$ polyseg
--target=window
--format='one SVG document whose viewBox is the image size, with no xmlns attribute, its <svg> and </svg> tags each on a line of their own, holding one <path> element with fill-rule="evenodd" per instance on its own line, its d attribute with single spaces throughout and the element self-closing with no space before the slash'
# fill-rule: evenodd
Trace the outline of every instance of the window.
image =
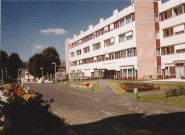
<svg viewBox="0 0 185 135">
<path fill-rule="evenodd" d="M 96 38 L 96 33 L 93 33 L 93 38 Z"/>
<path fill-rule="evenodd" d="M 108 28 L 107 25 L 104 29 L 104 33 L 107 33 L 108 32 Z"/>
<path fill-rule="evenodd" d="M 161 55 L 160 50 L 160 48 L 157 48 L 156 51 L 156 55 L 159 56 Z"/>
<path fill-rule="evenodd" d="M 164 12 L 164 16 L 165 20 L 166 20 L 172 17 L 172 10 L 167 10 L 169 11 Z"/>
<path fill-rule="evenodd" d="M 120 35 L 120 43 L 126 41 L 126 39 L 125 34 L 121 34 L 123 35 Z"/>
<path fill-rule="evenodd" d="M 182 5 L 174 9 L 174 15 L 177 16 L 183 13 Z"/>
<path fill-rule="evenodd" d="M 176 35 L 184 33 L 185 26 L 183 25 L 185 24 L 183 24 L 173 27 L 173 30 L 175 34 Z"/>
<path fill-rule="evenodd" d="M 161 67 L 157 67 L 157 74 L 160 75 L 161 75 Z"/>
<path fill-rule="evenodd" d="M 91 48 L 87 47 L 83 49 L 85 54 L 86 53 L 87 53 L 91 50 L 89 49 Z"/>
<path fill-rule="evenodd" d="M 171 75 L 175 75 L 175 66 L 170 66 L 170 73 Z"/>
<path fill-rule="evenodd" d="M 121 51 L 121 58 L 125 58 L 126 56 L 126 50 L 122 50 L 124 51 Z"/>
<path fill-rule="evenodd" d="M 105 56 L 107 61 L 108 59 L 109 61 L 109 54 L 107 54 Z"/>
<path fill-rule="evenodd" d="M 132 77 L 132 69 L 128 69 L 128 77 Z"/>
<path fill-rule="evenodd" d="M 115 59 L 115 53 L 111 53 L 111 60 L 114 59 Z"/>
<path fill-rule="evenodd" d="M 165 67 L 165 74 L 168 75 L 169 75 L 168 67 Z"/>
<path fill-rule="evenodd" d="M 111 32 L 114 28 L 114 24 L 110 24 L 110 30 Z"/>
<path fill-rule="evenodd" d="M 176 53 L 185 53 L 185 49 L 179 49 L 181 50 L 176 50 Z"/>
<path fill-rule="evenodd" d="M 156 39 L 159 39 L 160 38 L 159 33 L 159 31 L 156 31 L 155 36 L 156 34 Z"/>
<path fill-rule="evenodd" d="M 127 57 L 132 57 L 134 53 L 133 49 L 128 49 L 127 52 Z"/>
<path fill-rule="evenodd" d="M 76 52 L 77 56 L 80 55 L 81 55 L 81 50 L 77 50 Z"/>
<path fill-rule="evenodd" d="M 89 41 L 89 36 L 87 36 L 87 41 Z"/>
<path fill-rule="evenodd" d="M 71 57 L 74 57 L 74 52 L 70 53 L 71 55 Z"/>
<path fill-rule="evenodd" d="M 169 46 L 171 47 L 166 47 L 166 53 L 167 55 L 172 54 L 174 54 L 174 46 Z"/>
<path fill-rule="evenodd" d="M 97 50 L 101 48 L 101 43 L 98 43 L 97 46 Z"/>
<path fill-rule="evenodd" d="M 131 40 L 132 39 L 132 35 L 128 35 L 126 38 L 127 40 Z"/>
<path fill-rule="evenodd" d="M 123 77 L 126 77 L 127 75 L 127 69 L 123 69 Z"/>
<path fill-rule="evenodd" d="M 126 17 L 126 24 L 130 23 L 131 21 L 131 15 L 130 15 Z"/>
<path fill-rule="evenodd" d="M 75 76 L 75 70 L 72 70 L 71 73 L 71 77 L 74 78 Z"/>
<path fill-rule="evenodd" d="M 90 59 L 89 57 L 86 61 L 87 64 L 90 63 Z"/>
<path fill-rule="evenodd" d="M 125 25 L 125 18 L 124 18 L 120 20 L 120 27 Z"/>
<path fill-rule="evenodd" d="M 94 76 L 97 77 L 99 77 L 99 71 L 96 69 L 94 72 Z"/>
<path fill-rule="evenodd" d="M 83 75 L 82 71 L 81 70 L 77 70 L 77 73 L 78 77 L 82 77 Z"/>
<path fill-rule="evenodd" d="M 101 56 L 98 56 L 98 61 L 101 61 Z"/>
<path fill-rule="evenodd" d="M 110 39 L 111 45 L 114 45 L 114 38 L 112 38 Z"/>
<path fill-rule="evenodd" d="M 104 43 L 105 47 L 109 46 L 109 40 L 105 40 Z"/>
<path fill-rule="evenodd" d="M 155 22 L 158 22 L 160 20 L 158 18 L 158 14 L 155 14 Z"/>
<path fill-rule="evenodd" d="M 97 33 L 97 37 L 100 36 L 100 30 L 98 30 Z"/>
<path fill-rule="evenodd" d="M 96 49 L 96 45 L 97 44 L 93 45 L 93 51 L 98 50 Z"/>
<path fill-rule="evenodd" d="M 165 37 L 173 36 L 173 28 L 167 28 L 169 29 L 165 29 Z"/>
</svg>

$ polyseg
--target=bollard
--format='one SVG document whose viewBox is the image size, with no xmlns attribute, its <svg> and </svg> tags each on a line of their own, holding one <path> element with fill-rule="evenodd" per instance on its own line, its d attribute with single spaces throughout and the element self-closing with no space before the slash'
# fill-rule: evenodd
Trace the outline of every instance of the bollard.
<svg viewBox="0 0 185 135">
<path fill-rule="evenodd" d="M 67 86 L 67 82 L 65 80 L 65 86 Z"/>
<path fill-rule="evenodd" d="M 138 99 L 138 88 L 134 88 L 134 98 L 137 99 Z"/>
</svg>

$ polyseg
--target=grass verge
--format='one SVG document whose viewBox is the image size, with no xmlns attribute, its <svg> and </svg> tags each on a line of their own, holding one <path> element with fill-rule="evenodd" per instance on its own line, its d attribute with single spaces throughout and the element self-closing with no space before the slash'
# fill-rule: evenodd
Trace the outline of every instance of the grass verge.
<svg viewBox="0 0 185 135">
<path fill-rule="evenodd" d="M 77 89 L 86 91 L 90 91 L 90 88 L 82 88 L 70 86 L 73 84 L 80 83 L 92 83 L 93 85 L 93 92 L 98 93 L 100 93 L 99 84 L 99 80 L 89 80 L 87 81 L 77 81 L 73 82 L 71 81 L 67 82 L 67 86 L 65 86 L 65 83 L 63 82 L 58 83 L 54 83 L 54 85 L 58 85 L 63 87 L 68 87 Z"/>
<path fill-rule="evenodd" d="M 173 106 L 180 107 L 185 107 L 185 96 L 174 97 L 170 97 L 166 98 L 165 95 L 166 94 L 158 94 L 156 95 L 151 95 L 139 96 L 141 97 L 137 100 L 139 101 L 148 102 L 160 104 Z M 129 97 L 132 99 L 133 99 L 133 97 Z"/>
<path fill-rule="evenodd" d="M 180 82 L 178 83 L 165 82 L 163 83 L 153 82 L 155 83 L 151 82 L 150 83 L 156 84 L 154 85 L 158 85 L 160 86 L 160 90 L 156 90 L 146 91 L 138 92 L 141 93 L 146 93 L 160 91 L 169 90 L 171 88 L 176 88 L 180 86 L 181 86 L 185 87 L 185 83 Z M 127 92 L 120 87 L 120 83 L 123 83 L 123 80 L 107 80 L 107 82 L 111 88 L 115 91 L 116 95 L 129 95 L 132 94 L 130 95 L 134 94 L 132 93 Z M 140 82 L 143 83 L 147 83 L 145 82 Z"/>
</svg>

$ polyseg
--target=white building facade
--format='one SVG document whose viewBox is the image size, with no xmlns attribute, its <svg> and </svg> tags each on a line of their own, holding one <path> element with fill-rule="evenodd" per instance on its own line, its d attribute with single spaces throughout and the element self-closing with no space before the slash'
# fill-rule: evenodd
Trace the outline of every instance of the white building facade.
<svg viewBox="0 0 185 135">
<path fill-rule="evenodd" d="M 101 17 L 99 24 L 94 26 L 90 25 L 88 30 L 84 32 L 82 30 L 79 36 L 74 35 L 74 39 L 66 39 L 65 45 L 66 53 L 66 72 L 70 78 L 82 78 L 86 77 L 109 78 L 132 79 L 155 78 L 159 78 L 168 76 L 171 77 L 177 77 L 176 73 L 180 72 L 180 76 L 183 76 L 185 72 L 184 65 L 185 57 L 185 40 L 184 31 L 182 32 L 185 20 L 185 15 L 184 11 L 185 0 L 171 0 L 165 3 L 155 2 L 152 0 L 134 0 L 130 6 L 118 12 L 118 10 L 113 11 L 113 15 L 105 20 Z M 173 9 L 180 5 L 182 6 L 182 14 L 179 8 L 178 11 L 179 15 L 173 17 L 175 18 L 164 19 L 161 17 L 167 9 Z M 170 27 L 174 27 L 174 31 L 177 32 L 173 37 L 163 36 L 164 31 Z M 168 55 L 169 50 L 174 50 L 173 54 Z M 176 74 L 170 75 L 168 74 L 172 72 Z M 175 49 L 170 49 L 172 45 Z M 164 49 L 166 53 L 164 55 L 163 51 Z M 174 66 L 172 70 L 171 66 Z M 175 68 L 175 71 L 171 71 Z M 171 6 L 164 6 L 169 5 Z"/>
</svg>

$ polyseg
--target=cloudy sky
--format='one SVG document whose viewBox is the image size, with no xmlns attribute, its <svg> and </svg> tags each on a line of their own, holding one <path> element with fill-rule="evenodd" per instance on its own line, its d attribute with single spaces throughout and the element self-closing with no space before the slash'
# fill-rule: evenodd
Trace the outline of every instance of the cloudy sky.
<svg viewBox="0 0 185 135">
<path fill-rule="evenodd" d="M 100 17 L 106 19 L 112 15 L 113 10 L 118 9 L 119 11 L 126 7 L 130 4 L 130 0 L 110 0 L 106 1 L 102 0 L 98 0 L 94 1 L 90 0 L 85 0 L 81 1 L 75 0 L 76 1 L 68 0 L 69 1 L 59 0 L 52 1 L 46 0 L 42 0 L 38 1 L 34 0 L 30 1 L 26 0 L 16 1 L 18 0 L 2 0 L 1 3 L 1 49 L 5 50 L 9 55 L 13 52 L 18 52 L 22 60 L 28 60 L 33 54 L 41 52 L 45 48 L 49 46 L 55 46 L 57 50 L 60 55 L 61 60 L 65 60 L 65 38 L 72 38 L 74 34 L 78 35 L 81 30 L 87 30 L 89 25 L 96 25 L 99 21 Z"/>
</svg>

